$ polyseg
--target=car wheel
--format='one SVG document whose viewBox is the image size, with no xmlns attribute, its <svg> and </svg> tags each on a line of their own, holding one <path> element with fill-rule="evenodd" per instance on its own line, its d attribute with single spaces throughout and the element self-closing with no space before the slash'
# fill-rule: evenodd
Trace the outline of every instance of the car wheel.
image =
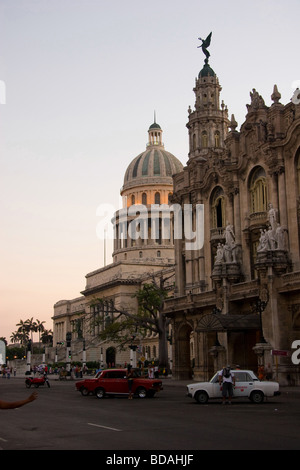
<svg viewBox="0 0 300 470">
<path fill-rule="evenodd" d="M 253 391 L 250 396 L 250 398 L 253 403 L 258 404 L 262 403 L 264 400 L 264 396 L 263 392 L 259 391 Z"/>
<path fill-rule="evenodd" d="M 26 383 L 26 388 L 31 388 L 31 381 L 27 380 L 26 379 L 25 385 Z"/>
<path fill-rule="evenodd" d="M 139 398 L 146 398 L 147 394 L 146 389 L 142 387 L 141 387 L 136 391 L 138 392 L 136 392 Z"/>
<path fill-rule="evenodd" d="M 104 398 L 105 394 L 105 390 L 102 388 L 98 388 L 95 393 L 97 398 L 102 399 L 100 398 Z"/>
<path fill-rule="evenodd" d="M 81 387 L 80 391 L 83 397 L 84 396 L 88 396 L 89 392 L 87 388 L 85 387 Z"/>
<path fill-rule="evenodd" d="M 200 391 L 196 393 L 195 398 L 198 403 L 202 404 L 206 404 L 208 401 L 208 394 L 204 391 Z"/>
</svg>

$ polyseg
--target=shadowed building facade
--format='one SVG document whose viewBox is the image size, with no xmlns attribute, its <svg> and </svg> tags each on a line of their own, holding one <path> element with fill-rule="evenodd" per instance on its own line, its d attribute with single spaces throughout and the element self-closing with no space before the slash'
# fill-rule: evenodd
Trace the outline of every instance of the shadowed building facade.
<svg viewBox="0 0 300 470">
<path fill-rule="evenodd" d="M 216 74 L 207 61 L 197 77 L 194 89 L 196 105 L 188 111 L 189 156 L 184 170 L 174 176 L 173 202 L 181 205 L 192 204 L 194 216 L 194 231 L 197 224 L 196 209 L 200 204 L 204 209 L 204 244 L 192 250 L 187 249 L 186 240 L 175 240 L 176 285 L 174 298 L 166 300 L 165 312 L 172 319 L 174 371 L 175 378 L 193 378 L 205 381 L 219 368 L 228 363 L 257 370 L 259 366 L 264 368 L 264 374 L 277 379 L 283 384 L 300 383 L 299 369 L 285 353 L 300 334 L 300 208 L 300 105 L 291 102 L 286 105 L 280 103 L 280 94 L 275 86 L 271 97 L 272 103 L 269 107 L 256 90 L 252 90 L 245 120 L 238 131 L 234 115 L 229 120 L 227 108 L 220 100 L 221 87 Z M 272 355 L 275 349 L 280 356 Z"/>
</svg>

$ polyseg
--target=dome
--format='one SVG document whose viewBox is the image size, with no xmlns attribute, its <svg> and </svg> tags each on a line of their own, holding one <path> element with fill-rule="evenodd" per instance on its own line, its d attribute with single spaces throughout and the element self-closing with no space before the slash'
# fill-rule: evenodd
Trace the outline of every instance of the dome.
<svg viewBox="0 0 300 470">
<path fill-rule="evenodd" d="M 172 176 L 183 169 L 182 163 L 172 154 L 164 149 L 164 146 L 161 141 L 162 129 L 156 122 L 150 126 L 148 131 L 149 137 L 149 141 L 145 151 L 136 156 L 129 165 L 125 173 L 123 191 L 134 187 L 152 184 L 161 184 L 172 185 L 173 183 Z"/>
<path fill-rule="evenodd" d="M 161 129 L 161 128 L 155 121 L 150 127 L 149 129 Z"/>
<path fill-rule="evenodd" d="M 215 77 L 216 75 L 212 68 L 210 67 L 208 63 L 205 63 L 204 67 L 203 68 L 199 73 L 198 78 L 206 77 L 211 76 L 211 77 Z"/>
<path fill-rule="evenodd" d="M 148 184 L 165 181 L 166 184 L 172 184 L 172 175 L 181 171 L 183 166 L 179 160 L 175 156 L 161 148 L 149 148 L 134 159 L 127 168 L 124 179 L 124 185 L 123 190 L 133 186 L 144 184 Z"/>
</svg>

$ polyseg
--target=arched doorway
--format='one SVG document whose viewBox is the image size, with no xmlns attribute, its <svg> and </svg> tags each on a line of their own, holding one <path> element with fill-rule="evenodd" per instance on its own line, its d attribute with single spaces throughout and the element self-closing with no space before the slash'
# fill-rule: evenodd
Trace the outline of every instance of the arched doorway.
<svg viewBox="0 0 300 470">
<path fill-rule="evenodd" d="M 188 323 L 183 323 L 178 329 L 175 341 L 176 341 L 175 354 L 175 361 L 174 374 L 175 378 L 182 380 L 191 379 L 192 377 L 191 351 L 191 335 L 193 331 L 192 326 Z"/>
</svg>

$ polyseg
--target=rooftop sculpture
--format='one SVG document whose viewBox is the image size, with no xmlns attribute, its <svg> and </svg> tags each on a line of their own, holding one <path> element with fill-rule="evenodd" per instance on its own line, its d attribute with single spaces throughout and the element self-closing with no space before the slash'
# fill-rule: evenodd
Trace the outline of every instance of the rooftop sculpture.
<svg viewBox="0 0 300 470">
<path fill-rule="evenodd" d="M 202 41 L 202 44 L 199 46 L 197 47 L 199 48 L 201 47 L 204 54 L 206 56 L 205 63 L 208 64 L 208 60 L 210 56 L 210 54 L 208 50 L 207 49 L 210 45 L 212 33 L 212 31 L 207 37 L 205 40 L 199 37 L 198 39 Z"/>
</svg>

